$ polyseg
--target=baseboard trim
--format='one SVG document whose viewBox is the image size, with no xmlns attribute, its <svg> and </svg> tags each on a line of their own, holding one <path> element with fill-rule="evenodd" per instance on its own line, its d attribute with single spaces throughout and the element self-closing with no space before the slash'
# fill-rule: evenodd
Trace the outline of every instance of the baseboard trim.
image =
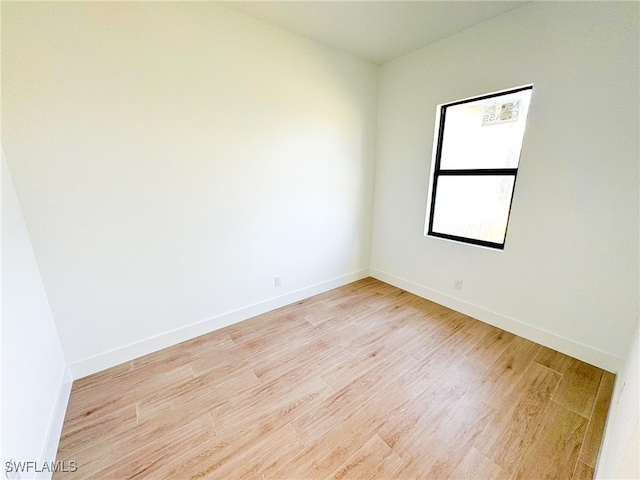
<svg viewBox="0 0 640 480">
<path fill-rule="evenodd" d="M 201 321 L 137 342 L 68 364 L 73 378 L 78 379 L 159 350 L 239 322 L 304 299 L 367 277 L 370 269 L 363 269 L 358 271 L 291 292 L 268 300 L 229 312 Z"/>
<path fill-rule="evenodd" d="M 46 440 L 41 453 L 41 462 L 55 462 L 60 439 L 72 387 L 72 377 L 69 367 L 66 367 L 61 377 L 55 406 L 51 416 L 47 430 Z M 35 478 L 38 479 L 51 479 L 52 475 L 51 472 L 37 472 Z"/>
<path fill-rule="evenodd" d="M 424 298 L 475 318 L 486 323 L 515 334 L 613 373 L 617 372 L 623 359 L 614 355 L 580 343 L 521 321 L 514 319 L 423 286 L 408 280 L 374 268 L 369 271 L 370 276 Z"/>
</svg>

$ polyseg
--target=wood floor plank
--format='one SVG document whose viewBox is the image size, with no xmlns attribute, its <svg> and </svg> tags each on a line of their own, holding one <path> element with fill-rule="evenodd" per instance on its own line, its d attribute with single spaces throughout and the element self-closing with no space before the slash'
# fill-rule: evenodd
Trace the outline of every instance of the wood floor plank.
<svg viewBox="0 0 640 480">
<path fill-rule="evenodd" d="M 216 470 L 229 461 L 233 461 L 236 456 L 260 443 L 262 438 L 269 438 L 273 430 L 269 425 L 264 427 L 254 426 L 248 429 L 223 434 L 203 442 L 186 451 L 182 452 L 155 472 L 154 478 L 163 479 L 204 478 L 217 478 Z"/>
<path fill-rule="evenodd" d="M 546 411 L 543 419 L 538 427 L 524 456 L 513 475 L 514 480 L 546 479 L 550 478 L 567 479 L 572 477 L 575 468 L 587 425 L 587 419 L 563 406 L 551 401 Z"/>
<path fill-rule="evenodd" d="M 266 337 L 258 338 L 245 342 L 239 342 L 232 347 L 225 350 L 216 352 L 193 359 L 190 363 L 192 370 L 196 376 L 206 373 L 211 370 L 219 370 L 223 367 L 227 369 L 247 369 L 259 368 L 265 364 L 274 361 L 298 348 L 303 347 L 314 341 L 324 340 L 333 343 L 337 346 L 346 334 L 342 330 L 353 324 L 347 323 L 340 328 L 335 328 L 333 332 L 320 327 L 314 327 L 310 324 L 302 324 L 296 322 L 289 331 L 285 329 L 275 338 Z"/>
<path fill-rule="evenodd" d="M 484 339 L 488 335 L 495 331 L 497 329 L 490 325 L 478 320 L 468 316 L 469 322 L 464 329 L 465 332 L 475 336 L 480 339 Z"/>
<path fill-rule="evenodd" d="M 195 420 L 193 411 L 185 411 L 167 410 L 147 422 L 129 425 L 125 428 L 120 427 L 106 432 L 94 441 L 89 448 L 85 448 L 77 452 L 68 453 L 66 461 L 75 461 L 83 467 L 77 472 L 80 478 L 87 478 L 95 475 L 101 470 L 148 444 L 150 439 L 159 438 L 172 435 L 185 425 Z M 196 417 L 204 418 L 203 423 L 207 424 L 205 415 L 200 412 Z"/>
<path fill-rule="evenodd" d="M 542 346 L 521 337 L 516 337 L 505 350 L 488 369 L 482 378 L 479 378 L 474 386 L 478 396 L 491 406 L 498 408 L 503 400 L 507 397 L 534 358 Z"/>
<path fill-rule="evenodd" d="M 372 416 L 370 412 L 361 409 L 353 412 L 351 418 L 344 422 L 351 427 L 338 427 L 326 435 L 323 442 L 316 442 L 273 474 L 270 478 L 285 480 L 300 478 L 311 480 L 325 478 L 328 472 L 333 472 L 357 451 L 366 442 L 361 432 L 362 425 L 370 424 Z M 367 434 L 371 435 L 375 431 L 375 427 L 369 427 Z M 354 430 L 355 423 L 361 426 Z"/>
<path fill-rule="evenodd" d="M 317 405 L 314 410 L 302 415 L 292 422 L 293 427 L 306 444 L 313 443 L 328 431 L 349 418 L 354 411 L 362 407 L 363 403 L 370 399 L 372 390 L 376 388 L 381 388 L 392 381 L 395 375 L 409 368 L 416 361 L 400 352 L 396 352 L 396 354 L 383 361 L 378 368 L 371 369 L 352 383 L 336 391 Z"/>
<path fill-rule="evenodd" d="M 175 385 L 180 384 L 186 379 L 193 378 L 193 372 L 188 364 L 165 373 L 150 375 L 144 370 L 131 370 L 114 381 L 92 387 L 87 387 L 78 391 L 72 390 L 64 423 L 72 430 L 78 425 L 112 413 L 123 408 L 134 405 L 138 399 L 152 392 L 169 388 Z"/>
<path fill-rule="evenodd" d="M 464 326 L 468 323 L 468 320 L 460 316 L 458 317 L 460 321 L 453 324 L 448 323 L 442 323 L 424 331 L 418 330 L 413 340 L 402 347 L 402 350 L 406 353 L 413 356 L 418 359 L 424 359 L 432 355 L 432 352 L 442 347 L 442 345 L 452 341 L 456 342 L 461 335 L 469 339 L 472 336 L 462 331 Z M 407 325 L 415 329 L 413 324 Z M 472 337 L 476 340 L 478 338 Z"/>
<path fill-rule="evenodd" d="M 138 421 L 142 422 L 154 417 L 156 413 L 174 409 L 191 410 L 195 416 L 203 412 L 202 408 L 205 408 L 213 402 L 217 402 L 229 397 L 240 395 L 247 391 L 251 391 L 260 385 L 260 381 L 250 369 L 238 375 L 234 375 L 229 378 L 220 378 L 213 376 L 203 376 L 194 378 L 170 388 L 151 393 L 137 403 Z"/>
<path fill-rule="evenodd" d="M 330 307 L 340 307 L 344 312 L 354 307 L 359 308 L 362 304 L 366 305 L 369 300 L 380 298 L 385 295 L 383 295 L 371 289 L 361 288 L 354 286 L 347 285 L 338 289 L 343 292 L 343 296 L 322 300 Z"/>
<path fill-rule="evenodd" d="M 275 311 L 265 313 L 243 321 L 238 323 L 227 326 L 215 331 L 211 332 L 207 335 L 219 333 L 230 337 L 231 334 L 235 332 L 248 331 L 256 328 L 260 328 L 267 320 L 268 316 L 273 313 L 277 316 L 282 314 L 282 311 L 279 309 L 273 310 Z"/>
<path fill-rule="evenodd" d="M 504 479 L 513 471 L 514 478 L 592 478 L 610 398 L 613 375 L 369 277 L 130 361 L 74 382 L 56 459 L 79 462 L 77 472 L 57 472 L 54 478 L 119 478 L 306 479 L 347 478 Z"/>
<path fill-rule="evenodd" d="M 441 325 L 443 328 L 447 328 L 449 332 L 454 333 L 460 331 L 464 332 L 470 328 L 472 324 L 477 321 L 464 314 L 450 310 L 449 312 L 445 311 L 444 315 L 441 318 Z"/>
<path fill-rule="evenodd" d="M 467 454 L 478 436 L 494 414 L 494 409 L 468 392 L 458 404 L 458 408 L 450 409 L 446 415 L 432 422 L 432 426 L 425 436 L 416 439 L 410 444 L 405 444 L 405 454 L 398 452 L 406 463 L 396 472 L 397 478 L 436 479 L 447 479 L 451 477 L 460 463 Z"/>
<path fill-rule="evenodd" d="M 452 364 L 451 359 L 464 357 L 466 353 L 477 344 L 478 340 L 477 338 L 465 332 L 459 332 L 458 334 L 450 336 L 441 340 L 438 345 L 428 349 L 415 348 L 416 341 L 409 342 L 401 349 L 427 367 L 433 369 L 434 373 L 450 367 Z"/>
<path fill-rule="evenodd" d="M 312 443 L 304 442 L 309 446 L 302 453 L 275 473 L 271 478 L 284 480 L 302 478 L 307 480 L 322 479 L 334 472 L 362 447 L 378 430 L 390 420 L 390 413 L 400 406 L 403 399 L 390 387 L 373 398 L 361 407 L 352 412 L 334 427 Z"/>
<path fill-rule="evenodd" d="M 367 480 L 374 479 L 379 480 L 394 479 L 393 473 L 403 464 L 402 459 L 385 443 L 375 434 L 364 446 L 353 454 L 330 478 L 333 480 Z"/>
<path fill-rule="evenodd" d="M 274 359 L 261 365 L 257 365 L 254 369 L 255 374 L 263 383 L 282 376 L 299 368 L 305 363 L 312 367 L 322 363 L 320 370 L 326 371 L 331 365 L 323 362 L 327 357 L 332 360 L 332 365 L 339 365 L 345 361 L 352 358 L 351 354 L 341 347 L 337 346 L 332 346 L 330 342 L 324 339 L 321 339 L 305 345 L 297 349 L 293 349 Z"/>
<path fill-rule="evenodd" d="M 594 468 L 588 465 L 581 461 L 578 461 L 573 474 L 572 480 L 593 480 L 594 476 L 595 476 L 595 472 Z"/>
<path fill-rule="evenodd" d="M 515 337 L 515 335 L 497 328 L 493 328 L 487 335 L 466 354 L 467 357 L 471 357 L 477 362 L 488 367 L 507 349 Z"/>
<path fill-rule="evenodd" d="M 409 292 L 399 289 L 395 297 L 401 300 L 402 304 L 411 306 L 419 309 L 424 303 L 429 301 L 419 296 Z"/>
<path fill-rule="evenodd" d="M 161 415 L 172 410 L 171 402 L 165 402 L 153 403 L 145 404 L 146 400 L 147 399 L 143 399 L 135 404 L 136 411 L 138 424 L 143 423 L 159 415 Z"/>
<path fill-rule="evenodd" d="M 111 383 L 115 381 L 120 377 L 127 374 L 133 369 L 133 362 L 129 361 L 104 370 L 89 376 L 78 379 L 73 382 L 73 392 L 76 393 L 80 392 L 86 388 L 90 388 L 94 389 L 99 385 L 103 385 L 106 383 Z"/>
<path fill-rule="evenodd" d="M 390 290 L 386 293 L 382 293 L 382 295 L 366 299 L 365 302 L 367 305 L 375 310 L 383 310 L 398 305 L 410 306 L 412 303 L 412 295 L 408 292 L 395 288 Z"/>
<path fill-rule="evenodd" d="M 158 478 L 218 478 L 216 472 L 225 463 L 234 461 L 237 455 L 265 442 L 269 442 L 273 434 L 290 423 L 292 419 L 313 406 L 316 396 L 308 395 L 296 400 L 285 407 L 277 408 L 265 412 L 248 425 L 241 426 L 221 433 L 215 438 L 203 443 L 180 456 L 172 463 L 164 467 L 158 474 Z"/>
<path fill-rule="evenodd" d="M 122 431 L 127 431 L 137 425 L 137 418 L 136 409 L 134 404 L 129 404 L 121 409 L 100 417 L 90 420 L 85 420 L 73 422 L 67 422 L 61 436 L 58 451 L 58 456 L 63 459 L 67 459 L 74 460 L 73 456 L 84 449 L 97 442 L 109 433 L 116 434 Z"/>
<path fill-rule="evenodd" d="M 378 292 L 384 295 L 386 295 L 402 290 L 394 286 L 376 279 L 369 277 L 372 281 L 366 284 L 365 283 L 366 287 Z"/>
<path fill-rule="evenodd" d="M 580 460 L 592 468 L 596 467 L 597 458 L 600 447 L 602 443 L 606 419 L 609 410 L 615 379 L 615 375 L 605 371 L 602 376 L 592 413 L 590 419 L 582 448 L 580 454 Z"/>
<path fill-rule="evenodd" d="M 355 320 L 356 323 L 362 326 L 366 329 L 377 329 L 390 326 L 388 325 L 403 325 L 412 318 L 421 315 L 420 311 L 411 306 L 399 304 L 395 304 L 378 310 L 373 312 L 369 315 L 364 316 Z"/>
<path fill-rule="evenodd" d="M 339 363 L 336 366 L 321 374 L 322 379 L 335 390 L 339 390 L 350 385 L 356 380 L 367 373 L 371 370 L 382 366 L 384 361 L 390 357 L 397 356 L 397 351 L 383 344 L 380 344 L 372 346 L 366 350 Z"/>
<path fill-rule="evenodd" d="M 250 368 L 250 355 L 254 352 L 251 348 L 240 345 L 235 345 L 228 349 L 215 351 L 202 354 L 194 358 L 190 362 L 190 366 L 195 377 L 209 372 L 216 369 L 222 375 L 226 375 L 230 371 L 245 368 Z"/>
<path fill-rule="evenodd" d="M 138 358 L 132 361 L 133 369 L 145 368 L 145 374 L 152 374 L 163 373 L 188 364 L 193 355 L 188 349 L 180 345 L 176 345 Z"/>
<path fill-rule="evenodd" d="M 222 433 L 257 421 L 268 412 L 272 410 L 289 409 L 300 402 L 300 399 L 314 398 L 326 389 L 326 385 L 318 376 L 310 378 L 302 379 L 296 383 L 287 384 L 286 389 L 281 387 L 279 383 L 275 381 L 265 385 L 261 385 L 234 397 L 228 397 L 210 406 L 209 412 L 217 429 Z"/>
<path fill-rule="evenodd" d="M 510 475 L 475 448 L 471 448 L 467 454 L 458 465 L 449 480 L 468 480 L 472 479 L 485 480 L 508 480 Z"/>
<path fill-rule="evenodd" d="M 559 373 L 535 363 L 530 364 L 525 373 L 506 400 L 500 406 L 496 414 L 477 440 L 476 447 L 496 464 L 511 474 L 522 457 L 529 442 L 561 377 Z"/>
<path fill-rule="evenodd" d="M 316 326 L 322 324 L 328 320 L 332 319 L 336 317 L 330 306 L 325 303 L 321 302 L 320 303 L 304 307 L 305 309 L 304 313 L 303 318 L 312 325 Z"/>
<path fill-rule="evenodd" d="M 347 321 L 352 321 L 357 320 L 367 315 L 374 313 L 376 310 L 365 303 L 358 299 L 348 299 L 350 300 L 337 304 L 329 304 L 329 307 L 326 313 L 326 317 L 319 319 L 314 319 L 314 325 L 317 325 L 325 320 L 333 318 L 340 317 Z"/>
<path fill-rule="evenodd" d="M 404 459 L 410 457 L 410 448 L 426 436 L 430 434 L 435 422 L 448 414 L 450 410 L 455 409 L 468 390 L 468 378 L 453 376 L 442 376 L 432 384 L 420 395 L 416 399 L 405 402 L 397 412 L 393 412 L 394 421 L 383 426 L 378 433 L 382 440 Z"/>
<path fill-rule="evenodd" d="M 246 331 L 231 333 L 230 336 L 235 344 L 240 344 L 254 342 L 264 343 L 265 342 L 286 334 L 297 329 L 307 329 L 311 326 L 306 320 L 294 312 L 281 315 L 269 321 L 263 323 L 259 328 L 251 329 Z"/>
<path fill-rule="evenodd" d="M 282 340 L 286 340 L 286 344 L 290 350 L 303 346 L 313 341 L 322 339 L 328 342 L 333 346 L 342 346 L 344 339 L 349 337 L 345 332 L 355 331 L 357 337 L 363 333 L 363 329 L 357 326 L 350 317 L 340 316 L 327 319 L 316 325 L 311 324 L 303 329 L 288 331 Z"/>
<path fill-rule="evenodd" d="M 363 334 L 356 338 L 345 338 L 341 344 L 345 349 L 350 351 L 354 355 L 372 347 L 382 344 L 393 345 L 401 345 L 412 340 L 417 333 L 410 326 L 400 326 L 367 330 Z"/>
<path fill-rule="evenodd" d="M 419 304 L 411 307 L 417 311 L 417 313 L 403 320 L 404 323 L 411 326 L 416 330 L 425 332 L 433 329 L 443 323 L 443 321 L 441 317 L 430 312 L 425 311 Z"/>
<path fill-rule="evenodd" d="M 557 403 L 564 406 L 586 418 L 590 417 L 591 413 L 596 397 L 603 371 L 596 367 L 576 359 L 572 358 L 569 363 L 560 383 L 552 399 Z"/>
<path fill-rule="evenodd" d="M 218 463 L 216 469 L 212 471 L 201 470 L 192 473 L 192 477 L 204 476 L 222 479 L 230 479 L 267 478 L 277 470 L 301 452 L 305 447 L 291 426 L 286 425 L 270 435 L 266 435 L 250 447 L 239 451 L 225 459 L 226 461 Z"/>
<path fill-rule="evenodd" d="M 313 379 L 319 379 L 321 374 L 351 359 L 352 358 L 347 351 L 339 347 L 335 347 L 326 351 L 324 357 L 310 357 L 298 360 L 297 364 L 291 364 L 279 374 L 275 374 L 269 379 L 263 380 L 263 384 L 267 385 L 272 382 L 279 388 L 286 391 L 290 386 Z M 326 381 L 322 378 L 322 383 L 326 385 Z"/>
<path fill-rule="evenodd" d="M 239 379 L 247 379 L 251 377 L 250 382 L 259 383 L 259 379 L 255 376 L 255 372 L 243 362 L 236 362 L 233 358 L 223 360 L 215 367 L 209 368 L 194 376 L 194 378 L 186 379 L 182 382 L 164 390 L 145 396 L 144 401 L 140 402 L 140 405 L 148 405 L 155 402 L 171 400 L 172 398 L 179 399 L 184 399 L 205 389 L 210 389 L 219 385 Z"/>
<path fill-rule="evenodd" d="M 430 317 L 434 318 L 438 318 L 443 320 L 452 315 L 459 315 L 460 313 L 450 309 L 444 306 L 426 299 L 421 298 L 420 301 L 413 303 L 414 307 L 422 311 Z"/>
<path fill-rule="evenodd" d="M 106 478 L 120 479 L 124 478 L 131 479 L 142 479 L 151 478 L 155 473 L 173 460 L 174 456 L 190 449 L 216 436 L 216 432 L 210 419 L 205 415 L 185 425 L 169 436 L 164 436 L 152 441 L 141 448 L 99 470 L 94 474 L 92 478 L 108 479 Z M 78 466 L 79 478 L 85 478 L 80 464 Z"/>
<path fill-rule="evenodd" d="M 562 374 L 565 372 L 571 360 L 571 357 L 551 349 L 543 346 L 534 361 L 546 367 L 554 370 Z"/>
<path fill-rule="evenodd" d="M 464 318 L 463 326 L 467 324 L 466 315 L 455 311 L 432 302 L 415 304 L 415 308 L 422 311 L 425 317 L 429 319 L 427 326 L 429 329 L 431 323 L 435 323 L 439 325 L 442 325 L 453 322 L 454 323 Z"/>
<path fill-rule="evenodd" d="M 203 335 L 194 339 L 184 342 L 180 344 L 181 348 L 186 349 L 191 353 L 193 359 L 202 355 L 206 355 L 218 351 L 223 351 L 234 346 L 235 344 L 229 335 L 221 335 L 221 334 L 213 336 L 210 334 L 206 335 Z"/>
<path fill-rule="evenodd" d="M 403 328 L 390 333 L 369 343 L 361 349 L 356 348 L 351 358 L 322 374 L 323 379 L 336 390 L 348 385 L 356 380 L 371 369 L 381 366 L 384 360 L 401 352 L 401 346 L 410 341 L 413 337 L 415 332 L 409 327 L 405 328 Z"/>
</svg>

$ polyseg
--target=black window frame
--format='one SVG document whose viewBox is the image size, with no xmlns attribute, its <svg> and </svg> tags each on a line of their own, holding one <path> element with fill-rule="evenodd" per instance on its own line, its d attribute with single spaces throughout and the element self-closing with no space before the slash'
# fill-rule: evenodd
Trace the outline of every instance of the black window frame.
<svg viewBox="0 0 640 480">
<path fill-rule="evenodd" d="M 533 89 L 533 84 L 515 88 L 440 105 L 440 116 L 438 129 L 437 144 L 435 156 L 435 163 L 431 177 L 431 192 L 428 222 L 427 236 L 435 237 L 500 250 L 504 250 L 517 178 L 518 168 L 460 169 L 441 169 L 441 161 L 447 108 L 459 105 L 507 95 Z M 441 176 L 511 176 L 514 180 L 507 217 L 503 242 L 499 243 L 437 232 L 433 232 L 433 225 L 438 181 Z M 520 162 L 520 158 L 518 158 L 518 167 Z"/>
</svg>

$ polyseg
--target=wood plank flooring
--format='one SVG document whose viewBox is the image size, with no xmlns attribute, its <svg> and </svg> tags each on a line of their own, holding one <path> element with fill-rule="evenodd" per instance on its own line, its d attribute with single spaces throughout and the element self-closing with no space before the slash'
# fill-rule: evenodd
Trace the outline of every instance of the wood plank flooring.
<svg viewBox="0 0 640 480">
<path fill-rule="evenodd" d="M 77 463 L 76 472 L 56 473 L 53 478 L 142 479 L 359 479 L 592 479 L 615 380 L 612 374 L 373 279 L 368 278 L 146 356 L 74 382 L 56 460 Z"/>
</svg>

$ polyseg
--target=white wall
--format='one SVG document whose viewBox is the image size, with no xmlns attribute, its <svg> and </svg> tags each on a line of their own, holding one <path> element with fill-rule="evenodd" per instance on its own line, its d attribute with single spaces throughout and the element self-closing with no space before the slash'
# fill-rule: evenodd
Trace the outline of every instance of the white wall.
<svg viewBox="0 0 640 480">
<path fill-rule="evenodd" d="M 639 150 L 638 107 L 639 101 L 638 2 L 534 2 L 383 65 L 380 74 L 374 220 L 371 265 L 373 275 L 615 372 L 638 315 L 638 166 Z M 530 83 L 534 88 L 504 253 L 423 236 L 436 104 Z M 453 290 L 454 279 L 463 279 L 463 291 Z"/>
<path fill-rule="evenodd" d="M 617 376 L 603 442 L 596 471 L 596 479 L 640 479 L 640 463 L 639 459 L 640 451 L 640 341 L 640 325 L 636 325 L 636 330 L 631 340 L 631 344 L 623 365 Z"/>
<path fill-rule="evenodd" d="M 210 2 L 160 3 L 42 3 L 7 3 L 3 5 L 3 143 L 68 362 L 75 376 L 87 374 L 292 300 L 366 275 L 370 251 L 370 231 L 374 164 L 377 67 Z M 282 277 L 282 287 L 274 288 L 274 276 Z"/>
<path fill-rule="evenodd" d="M 3 479 L 6 464 L 8 460 L 37 462 L 42 470 L 44 461 L 54 461 L 71 385 L 70 379 L 52 315 L 11 178 L 3 157 L 2 162 L 2 249 L 2 266 L 1 379 L 2 391 L 1 454 Z M 33 470 L 19 474 L 22 479 L 33 478 L 35 474 Z"/>
</svg>

